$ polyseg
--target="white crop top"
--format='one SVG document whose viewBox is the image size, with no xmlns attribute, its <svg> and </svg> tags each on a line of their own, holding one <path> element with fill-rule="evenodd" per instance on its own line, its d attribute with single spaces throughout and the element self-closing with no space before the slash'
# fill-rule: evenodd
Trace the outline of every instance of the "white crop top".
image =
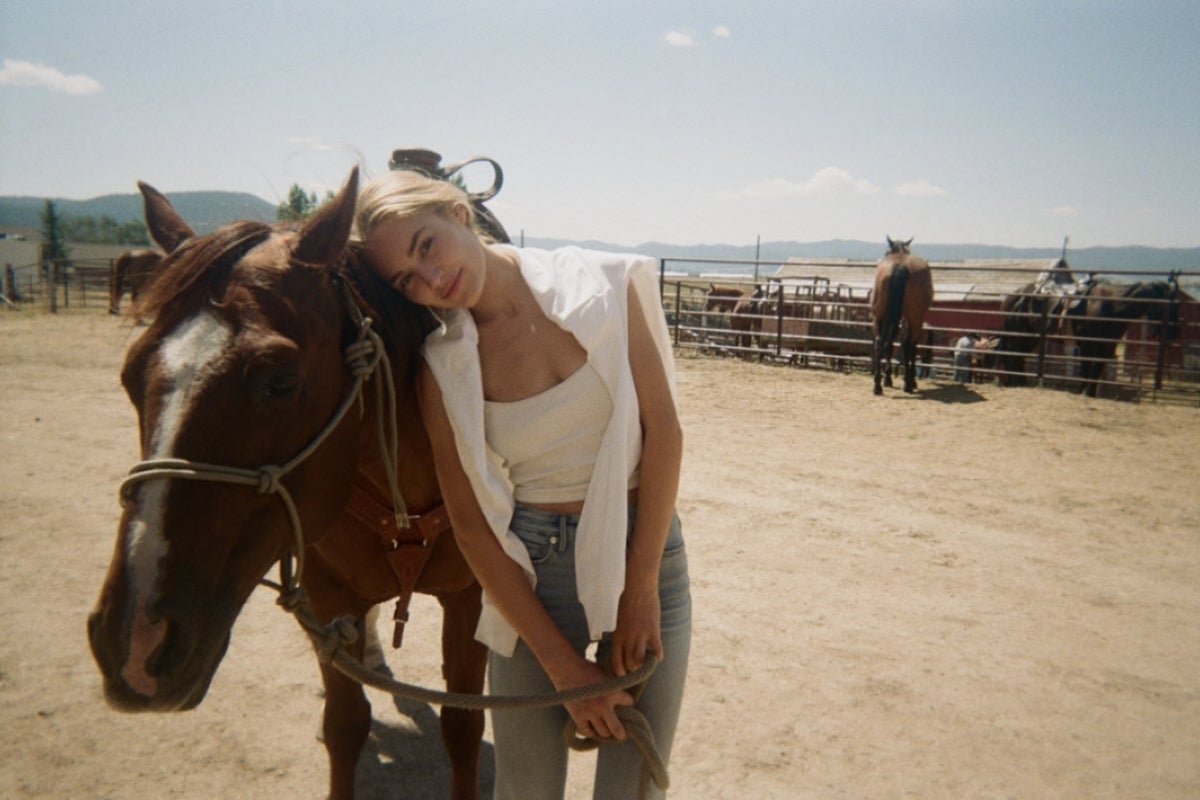
<svg viewBox="0 0 1200 800">
<path fill-rule="evenodd" d="M 537 395 L 513 402 L 484 402 L 485 437 L 489 445 L 505 462 L 517 502 L 536 503 L 574 502 L 585 499 L 599 449 L 612 414 L 611 397 L 599 374 L 588 361 L 561 383 Z"/>
</svg>

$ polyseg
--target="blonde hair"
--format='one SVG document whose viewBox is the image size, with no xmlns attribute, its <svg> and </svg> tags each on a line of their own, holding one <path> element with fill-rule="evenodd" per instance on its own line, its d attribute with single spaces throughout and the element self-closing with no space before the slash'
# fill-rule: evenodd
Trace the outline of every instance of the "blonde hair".
<svg viewBox="0 0 1200 800">
<path fill-rule="evenodd" d="M 358 196 L 351 236 L 351 241 L 362 246 L 376 225 L 387 219 L 403 219 L 430 212 L 448 216 L 459 206 L 466 208 L 469 226 L 482 238 L 491 241 L 479 225 L 475 209 L 467 193 L 459 186 L 449 181 L 431 178 L 410 170 L 394 170 L 373 179 L 363 187 Z"/>
</svg>

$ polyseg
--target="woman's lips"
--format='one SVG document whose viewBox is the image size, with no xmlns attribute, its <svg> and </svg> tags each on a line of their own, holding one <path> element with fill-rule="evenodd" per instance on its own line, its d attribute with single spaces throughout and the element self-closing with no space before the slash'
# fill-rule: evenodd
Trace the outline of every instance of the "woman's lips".
<svg viewBox="0 0 1200 800">
<path fill-rule="evenodd" d="M 460 272 L 456 273 L 446 290 L 442 294 L 442 300 L 449 300 L 454 295 L 458 288 L 461 281 L 462 273 Z"/>
</svg>

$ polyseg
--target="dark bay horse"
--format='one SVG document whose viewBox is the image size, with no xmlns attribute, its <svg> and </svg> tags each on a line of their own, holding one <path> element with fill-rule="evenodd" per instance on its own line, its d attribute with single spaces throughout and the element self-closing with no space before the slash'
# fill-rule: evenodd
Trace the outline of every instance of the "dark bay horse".
<svg viewBox="0 0 1200 800">
<path fill-rule="evenodd" d="M 932 303 L 934 292 L 931 274 L 927 260 L 910 254 L 911 241 L 894 241 L 888 236 L 888 252 L 877 264 L 873 289 L 870 300 L 873 332 L 872 367 L 875 395 L 882 395 L 882 384 L 892 387 L 891 368 L 892 347 L 897 335 L 902 334 L 901 357 L 904 373 L 904 392 L 911 393 L 916 390 L 916 352 L 923 328 L 925 316 Z"/>
<path fill-rule="evenodd" d="M 1172 276 L 1171 280 L 1134 283 L 1128 286 L 1104 282 L 1094 283 L 1080 299 L 1066 310 L 1064 319 L 1079 347 L 1081 381 L 1079 391 L 1093 397 L 1097 396 L 1098 384 L 1108 363 L 1114 359 L 1118 341 L 1124 337 L 1131 322 L 1144 318 L 1156 323 L 1154 332 L 1165 341 L 1173 341 L 1180 335 L 1177 279 Z"/>
<path fill-rule="evenodd" d="M 201 702 L 230 641 L 231 627 L 251 592 L 275 562 L 281 562 L 281 584 L 298 581 L 322 623 L 346 614 L 359 619 L 375 604 L 416 590 L 436 596 L 443 609 L 443 671 L 449 690 L 477 694 L 483 689 L 486 650 L 473 639 L 480 606 L 479 587 L 445 524 L 431 453 L 412 387 L 421 341 L 433 322 L 429 314 L 387 287 L 346 248 L 358 185 L 356 169 L 339 194 L 296 232 L 258 222 L 236 222 L 197 237 L 159 192 L 141 183 L 149 230 L 168 255 L 140 305 L 150 324 L 129 349 L 120 377 L 139 418 L 142 458 L 122 487 L 123 509 L 111 564 L 87 629 L 109 704 L 125 712 L 189 710 Z M 323 729 L 330 766 L 330 798 L 352 798 L 357 763 L 368 734 L 372 713 L 361 686 L 324 662 L 320 667 L 326 694 Z M 483 712 L 442 708 L 442 733 L 453 771 L 453 798 L 476 798 Z M 389 408 L 379 389 L 394 389 L 395 408 Z M 346 649 L 361 660 L 362 637 Z M 296 558 L 295 576 L 282 568 Z"/>
<path fill-rule="evenodd" d="M 110 314 L 120 314 L 120 299 L 126 288 L 130 291 L 131 299 L 135 304 L 144 286 L 160 265 L 164 257 L 158 250 L 148 248 L 125 250 L 113 260 L 110 270 Z"/>
<path fill-rule="evenodd" d="M 1000 304 L 1002 327 L 995 350 L 1001 368 L 996 380 L 1002 385 L 1026 386 L 1025 359 L 1037 349 L 1046 337 L 1060 334 L 1063 313 L 1068 305 L 1076 299 L 1078 288 L 1086 283 L 1077 281 L 1065 259 L 1059 259 L 1050 270 L 1043 272 L 1038 279 L 1003 297 Z"/>
</svg>

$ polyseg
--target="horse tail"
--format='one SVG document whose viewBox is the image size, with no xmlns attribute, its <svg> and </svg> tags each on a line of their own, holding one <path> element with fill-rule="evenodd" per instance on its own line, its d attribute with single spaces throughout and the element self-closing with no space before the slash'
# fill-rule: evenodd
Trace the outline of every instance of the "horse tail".
<svg viewBox="0 0 1200 800">
<path fill-rule="evenodd" d="M 884 335 L 884 341 L 889 342 L 894 340 L 898 332 L 902 314 L 904 294 L 909 274 L 909 270 L 906 264 L 898 264 L 894 268 L 889 280 L 888 298 L 884 318 L 884 323 L 881 327 L 881 331 Z"/>
</svg>

